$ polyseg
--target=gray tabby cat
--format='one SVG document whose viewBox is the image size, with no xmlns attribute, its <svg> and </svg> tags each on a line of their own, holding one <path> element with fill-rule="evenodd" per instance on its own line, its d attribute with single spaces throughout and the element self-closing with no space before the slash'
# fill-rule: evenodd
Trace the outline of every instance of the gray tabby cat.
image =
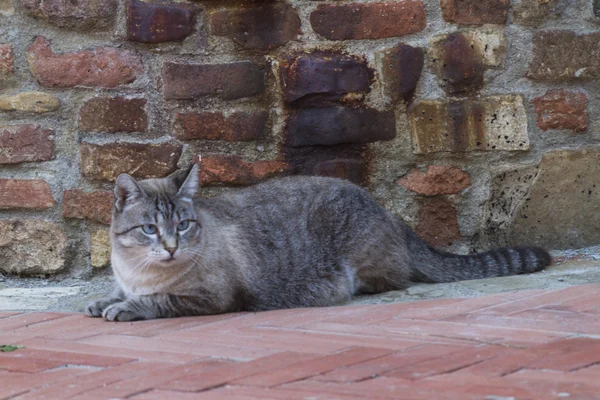
<svg viewBox="0 0 600 400">
<path fill-rule="evenodd" d="M 551 264 L 551 257 L 545 250 L 533 247 L 505 248 L 472 255 L 455 255 L 434 249 L 419 239 L 409 227 L 376 203 L 366 191 L 345 180 L 320 177 L 289 177 L 260 184 L 220 197 L 194 199 L 199 187 L 198 166 L 194 165 L 187 175 L 177 174 L 167 178 L 137 181 L 128 175 L 120 175 L 116 182 L 111 234 L 112 248 L 112 266 L 118 287 L 113 294 L 90 304 L 86 311 L 88 315 L 114 321 L 125 321 L 221 313 L 245 310 L 254 311 L 299 307 L 328 306 L 348 301 L 353 295 L 375 293 L 405 288 L 416 282 L 445 282 L 535 272 Z"/>
</svg>

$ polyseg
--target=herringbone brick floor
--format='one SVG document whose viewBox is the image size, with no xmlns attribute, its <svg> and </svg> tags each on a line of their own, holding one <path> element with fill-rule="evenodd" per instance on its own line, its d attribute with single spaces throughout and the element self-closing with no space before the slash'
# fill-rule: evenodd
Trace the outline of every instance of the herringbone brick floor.
<svg viewBox="0 0 600 400">
<path fill-rule="evenodd" d="M 0 312 L 0 343 L 23 346 L 15 351 L 0 353 L 0 398 L 31 399 L 106 399 L 119 398 L 146 399 L 458 399 L 600 399 L 600 283 L 552 291 L 529 291 L 466 299 L 452 299 L 381 305 L 288 310 L 125 323 L 111 323 L 77 314 Z"/>
</svg>

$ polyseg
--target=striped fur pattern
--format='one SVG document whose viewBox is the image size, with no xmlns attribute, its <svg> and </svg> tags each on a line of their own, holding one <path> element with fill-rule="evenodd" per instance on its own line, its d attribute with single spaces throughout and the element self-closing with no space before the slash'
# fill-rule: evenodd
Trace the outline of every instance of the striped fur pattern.
<svg viewBox="0 0 600 400">
<path fill-rule="evenodd" d="M 112 266 L 117 284 L 115 292 L 87 306 L 88 315 L 116 321 L 123 321 L 221 313 L 246 310 L 255 311 L 297 307 L 327 306 L 349 301 L 352 296 L 406 288 L 416 282 L 446 282 L 536 272 L 549 265 L 552 259 L 545 250 L 533 247 L 505 248 L 472 255 L 455 255 L 435 249 L 419 239 L 409 227 L 382 207 L 363 189 L 343 180 L 320 177 L 290 177 L 270 181 L 215 198 L 195 198 L 198 187 L 198 167 L 194 165 L 188 175 L 177 174 L 168 178 L 137 181 L 126 175 L 120 175 L 115 186 L 115 203 L 111 228 Z"/>
</svg>

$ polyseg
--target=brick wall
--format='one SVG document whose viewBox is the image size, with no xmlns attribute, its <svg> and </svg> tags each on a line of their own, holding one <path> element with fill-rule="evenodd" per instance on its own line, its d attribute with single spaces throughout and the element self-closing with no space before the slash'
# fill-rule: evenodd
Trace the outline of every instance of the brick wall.
<svg viewBox="0 0 600 400">
<path fill-rule="evenodd" d="M 124 171 L 138 178 L 165 176 L 201 156 L 203 193 L 209 196 L 279 175 L 306 174 L 344 177 L 367 187 L 382 204 L 410 224 L 423 238 L 436 245 L 462 252 L 519 241 L 563 249 L 600 243 L 600 83 L 600 13 L 597 0 L 510 0 L 286 1 L 234 0 L 175 1 L 105 0 L 0 0 L 0 269 L 7 273 L 34 274 L 55 273 L 84 274 L 107 265 L 112 182 Z"/>
</svg>

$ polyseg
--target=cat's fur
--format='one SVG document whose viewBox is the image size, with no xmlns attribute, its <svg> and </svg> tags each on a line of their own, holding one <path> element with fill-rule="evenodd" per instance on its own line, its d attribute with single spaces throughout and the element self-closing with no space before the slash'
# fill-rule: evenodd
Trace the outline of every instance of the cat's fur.
<svg viewBox="0 0 600 400">
<path fill-rule="evenodd" d="M 210 314 L 245 310 L 254 311 L 298 307 L 327 306 L 348 301 L 353 295 L 403 289 L 415 282 L 445 282 L 533 272 L 548 266 L 552 260 L 545 250 L 533 247 L 505 248 L 467 256 L 450 254 L 431 247 L 418 238 L 410 228 L 375 202 L 367 192 L 347 181 L 321 177 L 290 177 L 270 181 L 215 198 L 193 199 L 198 189 L 198 168 L 195 164 L 187 176 L 179 174 L 168 178 L 136 181 L 126 174 L 117 178 L 111 230 L 112 267 L 119 287 L 113 294 L 90 304 L 86 310 L 88 315 L 118 321 Z M 141 230 L 144 224 L 156 225 L 159 234 L 149 235 Z M 186 220 L 193 221 L 186 230 L 177 231 L 178 223 Z"/>
</svg>

